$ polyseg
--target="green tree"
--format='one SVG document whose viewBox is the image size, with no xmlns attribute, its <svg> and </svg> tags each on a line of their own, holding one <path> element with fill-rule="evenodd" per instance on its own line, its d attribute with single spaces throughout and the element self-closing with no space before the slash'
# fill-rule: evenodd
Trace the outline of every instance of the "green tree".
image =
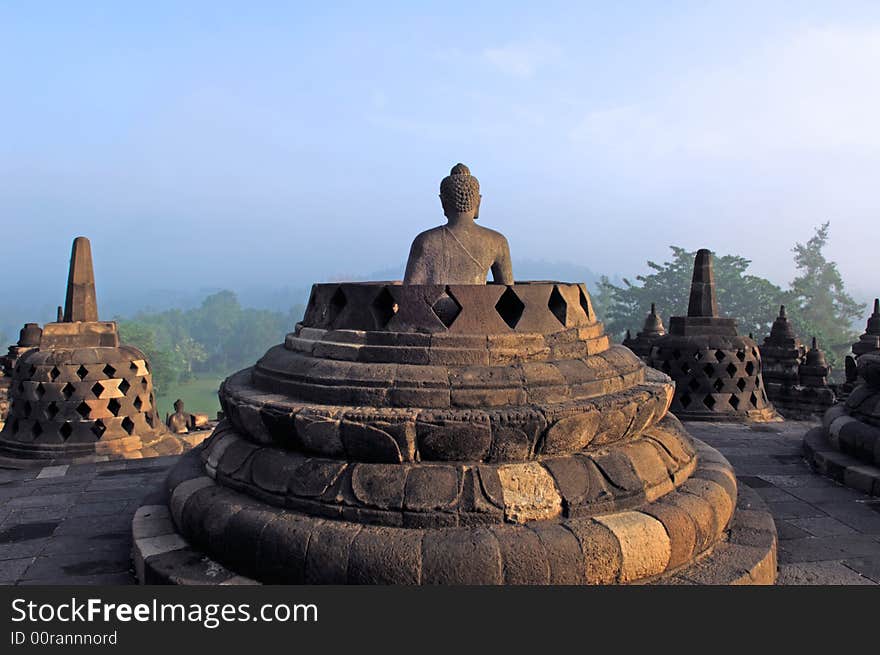
<svg viewBox="0 0 880 655">
<path fill-rule="evenodd" d="M 600 279 L 597 305 L 605 310 L 603 316 L 610 334 L 619 339 L 628 328 L 634 333 L 640 329 L 653 302 L 667 324 L 670 316 L 685 315 L 687 311 L 695 252 L 671 245 L 672 260 L 659 264 L 650 260 L 646 263 L 653 273 L 635 277 L 636 283 L 624 278 L 623 286 L 616 286 L 605 277 Z M 768 332 L 777 307 L 785 300 L 785 294 L 780 288 L 764 278 L 746 273 L 751 261 L 738 255 L 714 256 L 714 267 L 719 314 L 736 318 L 740 332 L 758 335 Z"/>
<path fill-rule="evenodd" d="M 137 348 L 145 354 L 151 365 L 153 382 L 156 395 L 160 395 L 165 387 L 179 379 L 181 363 L 174 353 L 160 345 L 156 328 L 148 323 L 137 319 L 117 321 L 121 341 Z"/>
<path fill-rule="evenodd" d="M 826 353 L 830 364 L 839 371 L 842 367 L 843 360 L 858 335 L 852 328 L 853 321 L 864 316 L 865 307 L 850 296 L 844 289 L 844 283 L 835 263 L 827 260 L 822 251 L 828 243 L 830 223 L 826 222 L 815 229 L 814 235 L 805 243 L 798 243 L 792 248 L 798 275 L 791 281 L 787 310 L 798 335 L 805 341 L 815 336 Z"/>
</svg>

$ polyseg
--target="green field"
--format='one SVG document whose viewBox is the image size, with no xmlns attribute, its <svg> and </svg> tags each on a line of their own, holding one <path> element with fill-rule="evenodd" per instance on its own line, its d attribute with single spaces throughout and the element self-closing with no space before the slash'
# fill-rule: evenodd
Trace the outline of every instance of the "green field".
<svg viewBox="0 0 880 655">
<path fill-rule="evenodd" d="M 173 404 L 178 397 L 184 401 L 186 411 L 193 413 L 206 413 L 211 419 L 215 418 L 220 407 L 217 394 L 218 389 L 225 376 L 198 378 L 185 383 L 168 385 L 157 398 L 159 412 L 164 421 L 165 413 L 173 413 Z"/>
</svg>

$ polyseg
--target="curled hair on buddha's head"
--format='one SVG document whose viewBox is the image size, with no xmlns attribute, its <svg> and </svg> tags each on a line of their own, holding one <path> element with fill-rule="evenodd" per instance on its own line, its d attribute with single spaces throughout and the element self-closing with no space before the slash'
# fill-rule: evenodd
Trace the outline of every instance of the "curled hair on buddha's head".
<svg viewBox="0 0 880 655">
<path fill-rule="evenodd" d="M 480 189 L 478 179 L 472 176 L 467 166 L 459 162 L 451 170 L 450 175 L 443 179 L 440 186 L 440 192 L 441 198 L 444 202 L 444 207 L 459 212 L 473 211 L 477 209 L 480 197 Z"/>
</svg>

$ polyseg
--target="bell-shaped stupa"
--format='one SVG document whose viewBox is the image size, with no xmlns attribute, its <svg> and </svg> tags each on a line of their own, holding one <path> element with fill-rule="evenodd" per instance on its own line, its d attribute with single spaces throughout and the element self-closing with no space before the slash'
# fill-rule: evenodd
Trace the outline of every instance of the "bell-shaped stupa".
<svg viewBox="0 0 880 655">
<path fill-rule="evenodd" d="M 167 480 L 165 502 L 141 507 L 133 523 L 136 569 L 142 582 L 202 583 L 207 582 L 433 584 L 772 583 L 775 577 L 776 534 L 772 519 L 754 492 L 738 486 L 731 465 L 716 451 L 691 437 L 668 410 L 673 383 L 622 346 L 610 344 L 583 284 L 514 281 L 505 238 L 474 223 L 480 188 L 462 165 L 440 187 L 448 225 L 420 234 L 411 250 L 407 278 L 419 281 L 314 284 L 302 322 L 253 366 L 228 377 L 219 392 L 226 419 L 206 443 L 184 456 Z M 466 270 L 469 282 L 452 282 Z M 496 282 L 485 284 L 490 269 Z"/>
<path fill-rule="evenodd" d="M 623 345 L 627 347 L 640 357 L 643 361 L 647 362 L 650 356 L 651 349 L 655 341 L 666 334 L 666 330 L 663 324 L 661 317 L 657 314 L 655 304 L 652 302 L 650 311 L 646 317 L 644 323 L 642 330 L 637 333 L 636 337 L 632 338 L 627 330 L 627 338 L 623 340 Z"/>
<path fill-rule="evenodd" d="M 671 376 L 675 383 L 675 393 L 670 410 L 678 417 L 692 420 L 739 421 L 762 421 L 779 420 L 762 383 L 761 353 L 753 339 L 738 335 L 734 318 L 719 317 L 716 297 L 712 255 L 709 250 L 701 249 L 696 254 L 687 316 L 675 316 L 670 319 L 669 334 L 654 342 L 649 364 Z"/>
<path fill-rule="evenodd" d="M 116 322 L 99 321 L 90 243 L 84 236 L 73 241 L 65 305 L 58 322 L 45 324 L 42 329 L 36 324 L 26 324 L 16 349 L 9 385 L 10 409 L 0 437 L 0 466 L 15 467 L 35 466 L 62 462 L 145 457 L 180 453 L 191 446 L 190 442 L 169 434 L 157 413 L 149 363 L 144 353 L 134 347 L 120 344 Z"/>
</svg>

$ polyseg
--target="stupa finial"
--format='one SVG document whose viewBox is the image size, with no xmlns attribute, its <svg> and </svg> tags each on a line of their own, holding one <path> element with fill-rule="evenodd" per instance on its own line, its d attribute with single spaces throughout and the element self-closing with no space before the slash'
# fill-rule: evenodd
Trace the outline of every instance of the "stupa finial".
<svg viewBox="0 0 880 655">
<path fill-rule="evenodd" d="M 98 316 L 93 265 L 89 240 L 85 237 L 77 237 L 73 243 L 71 255 L 65 306 L 63 317 L 63 322 L 93 322 L 98 321 Z"/>
<path fill-rule="evenodd" d="M 688 317 L 718 317 L 718 311 L 715 288 L 712 254 L 708 249 L 700 249 L 696 254 L 688 308 Z"/>
<path fill-rule="evenodd" d="M 787 316 L 786 312 L 785 305 L 780 305 L 779 316 L 777 317 L 782 318 L 787 318 Z"/>
</svg>

